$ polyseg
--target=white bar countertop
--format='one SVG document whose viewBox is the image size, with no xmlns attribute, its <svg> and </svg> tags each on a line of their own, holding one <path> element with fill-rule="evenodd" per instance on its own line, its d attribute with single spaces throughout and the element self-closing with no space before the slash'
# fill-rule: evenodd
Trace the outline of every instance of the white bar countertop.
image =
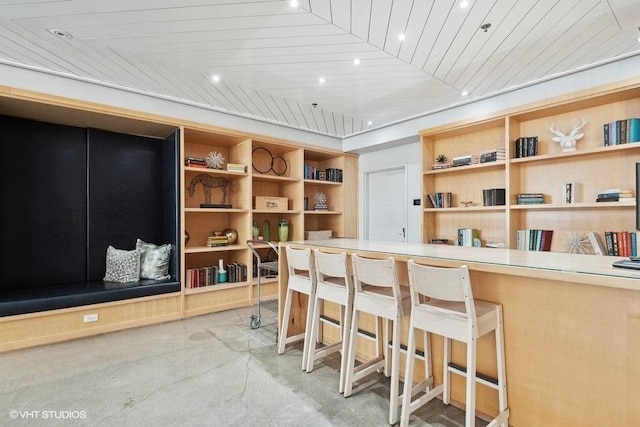
<svg viewBox="0 0 640 427">
<path fill-rule="evenodd" d="M 453 262 L 458 264 L 463 263 L 468 265 L 470 270 L 483 271 L 580 283 L 632 290 L 640 290 L 640 270 L 613 267 L 612 262 L 626 258 L 621 257 L 536 251 L 527 251 L 497 248 L 481 248 L 434 244 L 406 243 L 364 240 L 344 238 L 325 240 L 295 241 L 286 243 L 322 248 L 328 248 L 360 253 L 364 252 L 386 254 L 405 260 L 415 257 L 442 261 L 443 265 Z"/>
</svg>

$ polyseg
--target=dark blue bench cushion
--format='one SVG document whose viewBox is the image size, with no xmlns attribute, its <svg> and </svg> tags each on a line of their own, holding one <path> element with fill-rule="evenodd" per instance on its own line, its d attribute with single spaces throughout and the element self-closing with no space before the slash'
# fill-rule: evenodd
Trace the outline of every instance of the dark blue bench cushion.
<svg viewBox="0 0 640 427">
<path fill-rule="evenodd" d="M 162 294 L 180 291 L 180 283 L 170 279 L 165 280 L 142 280 L 131 283 L 119 283 L 99 281 L 67 284 L 60 284 L 53 286 L 33 287 L 29 288 L 4 290 L 0 291 L 0 317 L 87 305 Z"/>
</svg>

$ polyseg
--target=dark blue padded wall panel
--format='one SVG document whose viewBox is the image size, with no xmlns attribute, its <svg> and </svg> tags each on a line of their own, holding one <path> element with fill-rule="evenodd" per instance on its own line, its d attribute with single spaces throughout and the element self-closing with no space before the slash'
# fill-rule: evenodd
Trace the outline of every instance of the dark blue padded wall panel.
<svg viewBox="0 0 640 427">
<path fill-rule="evenodd" d="M 106 252 L 108 244 L 120 249 L 134 250 L 137 238 L 157 244 L 165 243 L 163 203 L 163 140 L 116 133 L 93 129 L 88 129 L 88 139 L 89 178 L 88 197 L 89 212 L 88 249 L 88 281 L 100 280 L 104 277 Z"/>
<path fill-rule="evenodd" d="M 163 243 L 172 243 L 172 257 L 170 267 L 170 274 L 174 280 L 180 281 L 180 270 L 179 266 L 180 258 L 180 215 L 179 211 L 181 192 L 180 194 L 179 175 L 179 147 L 180 135 L 178 130 L 177 130 L 167 137 L 163 143 L 163 201 L 164 223 L 164 238 Z"/>
<path fill-rule="evenodd" d="M 2 249 L 0 259 L 0 289 L 23 288 L 70 282 L 84 281 L 86 270 L 86 129 L 51 124 L 4 116 L 0 116 L 0 193 L 2 200 L 0 207 L 0 232 Z"/>
</svg>

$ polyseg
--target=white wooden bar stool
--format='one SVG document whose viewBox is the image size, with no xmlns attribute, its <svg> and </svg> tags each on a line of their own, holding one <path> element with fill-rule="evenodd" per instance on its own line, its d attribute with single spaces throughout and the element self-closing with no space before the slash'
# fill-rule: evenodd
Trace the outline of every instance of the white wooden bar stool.
<svg viewBox="0 0 640 427">
<path fill-rule="evenodd" d="M 382 259 L 373 259 L 363 258 L 354 254 L 352 258 L 355 291 L 352 322 L 350 336 L 344 395 L 346 397 L 351 396 L 353 383 L 376 371 L 384 369 L 385 375 L 389 376 L 388 367 L 391 366 L 391 373 L 389 423 L 393 424 L 397 423 L 400 402 L 399 389 L 399 363 L 401 320 L 404 315 L 409 313 L 410 303 L 408 292 L 404 292 L 404 296 L 398 281 L 394 258 Z M 376 327 L 377 353 L 375 358 L 355 367 L 359 318 L 360 313 L 367 313 L 376 317 Z M 380 328 L 380 321 L 392 321 L 391 357 L 389 357 L 389 342 L 387 328 Z M 381 334 L 379 329 L 384 329 L 385 333 Z"/>
<path fill-rule="evenodd" d="M 310 344 L 307 338 L 310 329 L 315 299 L 316 285 L 316 277 L 313 259 L 310 248 L 302 249 L 295 249 L 289 246 L 285 247 L 287 257 L 288 275 L 287 290 L 281 328 L 278 341 L 278 354 L 284 354 L 286 344 L 299 341 L 304 339 L 302 362 L 302 370 L 306 369 Z M 307 314 L 305 328 L 305 332 L 289 337 L 287 336 L 290 319 L 291 307 L 294 291 L 308 295 Z"/>
<path fill-rule="evenodd" d="M 409 259 L 408 268 L 412 307 L 410 321 L 401 422 L 401 426 L 407 426 L 410 414 L 442 392 L 444 404 L 450 404 L 450 376 L 452 372 L 466 376 L 466 427 L 475 426 L 475 389 L 476 381 L 498 390 L 499 404 L 499 413 L 487 426 L 502 426 L 507 427 L 509 414 L 507 403 L 506 374 L 504 349 L 502 305 L 473 299 L 468 269 L 466 265 L 458 268 L 444 268 L 421 265 Z M 430 340 L 426 341 L 425 355 L 428 377 L 423 383 L 413 386 L 412 381 L 415 358 L 415 334 L 419 331 L 427 331 L 444 337 L 443 384 L 433 387 L 430 362 Z M 476 375 L 476 340 L 490 332 L 495 332 L 497 363 L 497 380 Z M 466 343 L 467 347 L 466 368 L 451 363 L 451 339 Z M 420 392 L 426 393 L 412 401 L 412 396 Z"/>
<path fill-rule="evenodd" d="M 348 263 L 348 257 L 346 252 L 336 254 L 326 253 L 314 249 L 317 285 L 312 322 L 308 339 L 310 347 L 308 354 L 307 372 L 311 372 L 317 359 L 339 351 L 341 352 L 341 358 L 339 388 L 339 392 L 343 394 L 346 374 L 346 367 L 348 356 L 348 347 L 350 327 L 352 319 L 353 295 L 353 283 Z M 324 301 L 329 301 L 340 305 L 340 319 L 337 325 L 330 320 L 326 320 L 324 324 L 337 326 L 340 330 L 341 340 L 335 344 L 315 349 L 320 323 L 323 319 L 321 313 Z"/>
</svg>

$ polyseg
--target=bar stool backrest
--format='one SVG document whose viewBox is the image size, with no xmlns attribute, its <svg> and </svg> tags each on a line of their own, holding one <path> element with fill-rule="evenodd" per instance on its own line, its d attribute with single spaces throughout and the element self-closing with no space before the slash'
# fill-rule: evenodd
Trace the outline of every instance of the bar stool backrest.
<svg viewBox="0 0 640 427">
<path fill-rule="evenodd" d="M 360 298 L 362 304 L 365 300 L 368 305 L 376 298 L 383 304 L 387 300 L 393 300 L 400 316 L 404 315 L 403 311 L 402 296 L 395 266 L 395 259 L 391 257 L 384 259 L 373 259 L 360 257 L 356 254 L 351 255 L 353 268 L 354 283 L 356 298 Z M 390 313 L 386 318 L 392 318 Z"/>
<path fill-rule="evenodd" d="M 295 249 L 289 246 L 285 246 L 286 251 L 288 270 L 289 275 L 288 284 L 290 288 L 303 291 L 309 295 L 309 287 L 315 288 L 316 282 L 315 268 L 313 259 L 310 248 L 300 249 Z"/>
<path fill-rule="evenodd" d="M 314 251 L 317 276 L 318 283 L 322 282 L 334 285 L 345 286 L 349 289 L 353 286 L 347 260 L 347 253 L 345 252 L 335 254 L 322 252 L 316 248 Z"/>
<path fill-rule="evenodd" d="M 475 331 L 476 313 L 469 275 L 468 267 L 464 265 L 455 268 L 447 267 L 435 267 L 416 263 L 411 258 L 407 263 L 412 305 L 414 310 L 427 298 L 453 303 L 449 305 L 445 303 L 438 305 L 445 310 L 449 308 L 457 313 L 449 313 L 447 314 L 467 318 L 471 329 Z M 464 312 L 460 311 L 463 305 L 454 303 L 464 303 Z"/>
</svg>

